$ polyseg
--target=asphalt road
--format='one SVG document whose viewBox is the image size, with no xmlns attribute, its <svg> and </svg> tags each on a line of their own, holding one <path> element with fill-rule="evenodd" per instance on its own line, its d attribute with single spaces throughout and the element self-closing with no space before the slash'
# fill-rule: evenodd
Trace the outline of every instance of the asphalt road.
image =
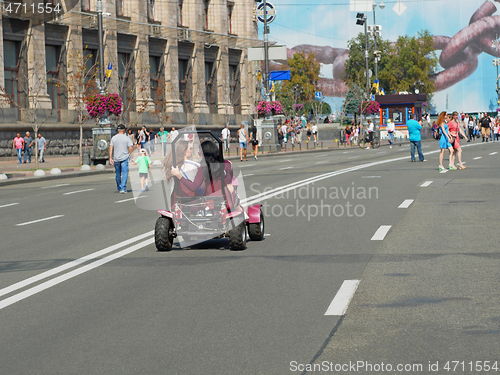
<svg viewBox="0 0 500 375">
<path fill-rule="evenodd" d="M 427 163 L 410 163 L 408 146 L 373 150 L 355 149 L 264 158 L 233 163 L 244 175 L 247 198 L 269 191 L 265 196 L 266 236 L 262 242 L 248 242 L 246 251 L 231 252 L 227 240 L 213 240 L 183 250 L 177 246 L 169 253 L 157 252 L 152 239 L 157 212 L 138 208 L 131 195 L 117 194 L 112 174 L 45 181 L 2 187 L 0 193 L 0 374 L 246 374 L 351 373 L 334 367 L 354 361 L 369 361 L 373 364 L 421 364 L 426 367 L 405 372 L 358 370 L 363 373 L 446 373 L 446 361 L 498 361 L 500 330 L 498 227 L 499 145 L 475 143 L 463 148 L 467 170 L 438 173 L 436 142 L 424 143 Z M 324 314 L 335 309 L 345 280 L 359 280 L 359 285 L 346 311 L 333 316 Z M 429 370 L 430 362 L 438 364 L 438 371 Z"/>
</svg>

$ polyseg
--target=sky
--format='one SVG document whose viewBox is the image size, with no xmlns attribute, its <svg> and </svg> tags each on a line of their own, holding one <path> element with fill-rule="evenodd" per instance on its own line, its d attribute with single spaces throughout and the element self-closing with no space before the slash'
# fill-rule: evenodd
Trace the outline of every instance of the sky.
<svg viewBox="0 0 500 375">
<path fill-rule="evenodd" d="M 372 0 L 271 0 L 277 11 L 276 19 L 270 24 L 269 40 L 290 48 L 302 44 L 307 44 L 347 49 L 347 42 L 365 29 L 356 24 L 356 11 L 350 9 L 368 2 L 368 24 L 373 25 Z M 382 10 L 379 6 L 382 0 L 375 0 L 377 7 L 375 8 L 376 24 L 382 26 L 382 38 L 395 42 L 400 35 L 416 36 L 418 32 L 427 29 L 432 35 L 452 37 L 468 25 L 471 17 L 486 0 L 394 0 L 382 1 L 386 5 Z M 435 93 L 431 103 L 436 113 L 443 110 L 472 112 L 481 111 L 495 111 L 497 107 L 496 81 L 497 71 L 493 64 L 494 57 L 484 52 L 478 56 L 479 64 L 473 74 L 445 90 Z M 332 78 L 332 65 L 322 64 L 321 75 L 327 78 Z M 400 1 L 407 8 L 400 15 L 393 9 Z M 493 15 L 500 15 L 500 3 L 492 2 L 498 9 Z M 435 51 L 439 57 L 441 51 Z M 332 104 L 334 99 L 327 100 Z M 264 28 L 260 25 L 260 33 Z M 444 69 L 439 67 L 439 72 Z"/>
</svg>

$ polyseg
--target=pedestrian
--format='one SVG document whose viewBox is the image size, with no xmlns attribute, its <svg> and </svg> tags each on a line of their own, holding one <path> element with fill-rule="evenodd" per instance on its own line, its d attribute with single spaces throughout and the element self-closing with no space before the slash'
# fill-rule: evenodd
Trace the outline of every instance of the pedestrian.
<svg viewBox="0 0 500 375">
<path fill-rule="evenodd" d="M 367 133 L 368 131 L 368 140 L 369 144 L 367 148 L 366 146 L 366 149 L 370 149 L 370 147 L 373 147 L 373 140 L 374 124 L 370 121 L 372 120 L 368 120 Z"/>
<path fill-rule="evenodd" d="M 253 149 L 254 159 L 257 160 L 258 160 L 257 156 L 258 152 L 258 149 L 260 141 L 260 137 L 258 132 L 256 126 L 254 126 L 251 133 L 250 134 L 250 139 Z"/>
<path fill-rule="evenodd" d="M 139 134 L 139 137 L 140 149 L 146 149 L 148 152 L 148 147 L 147 142 L 148 144 L 149 134 L 145 126 L 143 126 Z"/>
<path fill-rule="evenodd" d="M 297 125 L 296 129 L 297 139 L 297 143 L 301 144 L 302 140 L 302 136 L 303 130 L 302 122 L 299 122 Z"/>
<path fill-rule="evenodd" d="M 127 135 L 132 142 L 135 147 L 136 144 L 136 140 L 134 135 L 132 129 L 128 129 L 128 133 Z"/>
<path fill-rule="evenodd" d="M 247 152 L 248 136 L 247 132 L 244 127 L 244 124 L 241 124 L 241 126 L 237 133 L 238 141 L 239 141 L 240 153 L 240 161 L 243 161 L 243 155 L 244 153 L 245 158 L 244 160 L 247 161 Z"/>
<path fill-rule="evenodd" d="M 488 142 L 488 140 L 490 137 L 490 128 L 491 120 L 487 114 L 485 113 L 481 121 L 481 128 L 482 142 Z"/>
<path fill-rule="evenodd" d="M 133 151 L 133 144 L 129 137 L 125 136 L 125 126 L 122 124 L 118 124 L 118 134 L 114 135 L 111 140 L 109 150 L 109 154 L 110 164 L 115 166 L 115 178 L 118 192 L 123 194 L 128 193 L 126 189 L 128 176 L 129 164 L 129 158 Z"/>
<path fill-rule="evenodd" d="M 286 120 L 284 124 L 281 126 L 281 130 L 283 141 L 284 146 L 286 147 L 287 140 L 288 134 L 288 128 L 289 120 Z"/>
<path fill-rule="evenodd" d="M 353 144 L 357 145 L 359 140 L 359 131 L 358 127 L 354 124 L 354 120 L 353 123 L 354 125 L 351 126 L 352 129 L 354 129 L 351 138 L 351 144 Z"/>
<path fill-rule="evenodd" d="M 38 154 L 39 160 L 39 162 L 43 163 L 45 162 L 44 157 L 44 152 L 46 149 L 46 139 L 40 134 L 42 133 L 38 133 L 38 150 L 39 156 Z"/>
<path fill-rule="evenodd" d="M 449 151 L 449 170 L 456 170 L 456 167 L 454 165 L 454 153 L 453 148 L 450 142 L 451 140 L 447 123 L 448 121 L 448 115 L 444 111 L 439 114 L 437 121 L 437 124 L 439 127 L 438 133 L 440 134 L 439 142 L 440 152 L 438 159 L 439 159 L 439 165 L 438 167 L 439 171 L 444 171 L 443 160 L 446 149 Z"/>
<path fill-rule="evenodd" d="M 141 192 L 144 192 L 145 190 L 149 190 L 148 185 L 148 173 L 150 172 L 151 168 L 151 161 L 149 157 L 148 157 L 145 149 L 141 149 L 140 151 L 140 155 L 134 162 L 134 163 L 139 165 L 138 169 L 141 187 Z"/>
<path fill-rule="evenodd" d="M 169 142 L 172 143 L 177 137 L 179 133 L 174 126 L 173 128 L 172 126 L 171 131 L 169 135 Z"/>
<path fill-rule="evenodd" d="M 415 148 L 417 148 L 419 159 L 422 163 L 426 161 L 422 152 L 421 139 L 421 134 L 420 132 L 422 128 L 421 122 L 416 121 L 417 115 L 413 114 L 411 119 L 407 122 L 407 126 L 409 134 L 409 138 L 411 145 L 411 161 L 415 163 Z"/>
<path fill-rule="evenodd" d="M 230 132 L 226 124 L 224 127 L 224 128 L 221 133 L 222 133 L 222 138 L 224 146 L 224 151 L 227 152 L 229 145 L 231 137 Z"/>
<path fill-rule="evenodd" d="M 469 142 L 475 138 L 474 131 L 475 120 L 473 116 L 471 115 L 469 115 L 467 123 L 467 126 L 469 137 L 468 143 Z"/>
<path fill-rule="evenodd" d="M 22 162 L 22 153 L 24 146 L 24 140 L 21 136 L 20 138 L 20 133 L 17 133 L 17 134 L 13 141 L 13 149 L 15 149 L 19 160 L 19 162 L 17 163 L 21 164 Z"/>
<path fill-rule="evenodd" d="M 140 145 L 141 133 L 141 129 L 137 129 L 137 132 L 135 136 L 135 146 L 136 146 L 139 151 L 140 149 Z"/>
<path fill-rule="evenodd" d="M 461 158 L 462 150 L 459 143 L 460 135 L 461 133 L 464 138 L 468 139 L 458 122 L 458 112 L 452 112 L 452 118 L 450 122 L 449 120 L 448 126 L 449 132 L 451 139 L 451 145 L 453 146 L 455 158 L 458 160 L 458 169 L 467 169 L 462 163 Z"/>
<path fill-rule="evenodd" d="M 395 125 L 389 117 L 387 120 L 387 135 L 390 145 L 391 150 L 393 147 L 394 139 Z"/>
<path fill-rule="evenodd" d="M 30 132 L 26 132 L 26 136 L 24 138 L 24 163 L 27 163 L 27 158 L 29 158 L 29 163 L 31 163 L 32 151 L 32 147 L 34 143 L 33 139 L 30 135 Z"/>
<path fill-rule="evenodd" d="M 306 133 L 308 138 L 307 143 L 310 142 L 311 137 L 312 133 L 311 129 L 311 125 L 310 121 L 308 121 L 306 127 L 307 131 Z"/>
<path fill-rule="evenodd" d="M 155 148 L 156 136 L 157 133 L 151 128 L 150 127 L 149 134 L 149 144 L 150 152 L 153 153 L 155 152 Z"/>
<path fill-rule="evenodd" d="M 495 120 L 493 127 L 494 135 L 494 141 L 497 142 L 499 141 L 499 137 L 500 121 L 498 117 Z"/>
<path fill-rule="evenodd" d="M 316 123 L 314 123 L 311 129 L 312 131 L 312 132 L 314 139 L 314 143 L 316 143 L 318 138 L 318 127 Z"/>
<path fill-rule="evenodd" d="M 166 149 L 168 134 L 169 134 L 168 131 L 164 130 L 164 127 L 162 126 L 156 136 L 157 140 L 157 142 L 161 144 L 162 152 L 163 152 L 162 156 L 164 157 L 166 154 Z"/>
<path fill-rule="evenodd" d="M 351 135 L 352 134 L 351 129 L 349 125 L 347 125 L 345 129 L 345 133 L 347 145 L 350 146 L 350 142 L 349 142 Z"/>
</svg>

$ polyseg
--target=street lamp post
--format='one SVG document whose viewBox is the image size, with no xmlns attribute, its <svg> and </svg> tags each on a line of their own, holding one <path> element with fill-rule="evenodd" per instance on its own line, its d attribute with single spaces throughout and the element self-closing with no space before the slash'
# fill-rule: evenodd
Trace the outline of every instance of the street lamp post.
<svg viewBox="0 0 500 375">
<path fill-rule="evenodd" d="M 265 93 L 266 101 L 270 101 L 269 75 L 269 46 L 268 37 L 269 29 L 267 19 L 267 5 L 266 0 L 263 0 L 264 22 L 264 48 L 265 70 L 264 78 L 265 88 Z"/>
<path fill-rule="evenodd" d="M 377 37 L 378 37 L 380 33 L 381 27 L 376 25 L 376 17 L 375 12 L 377 5 L 376 1 L 374 0 L 373 1 L 372 7 L 373 11 L 373 18 L 374 22 L 373 26 L 374 48 L 374 59 L 375 69 L 374 67 L 375 73 L 375 81 L 378 82 L 378 67 L 379 53 L 377 45 Z M 378 6 L 382 9 L 386 8 L 385 7 L 385 5 L 382 0 L 381 2 Z"/>
<path fill-rule="evenodd" d="M 369 96 L 370 86 L 369 64 L 368 39 L 367 18 L 365 13 L 357 13 L 356 17 L 357 19 L 356 24 L 359 25 L 364 25 L 365 41 L 365 65 L 366 85 L 366 95 Z"/>
<path fill-rule="evenodd" d="M 99 64 L 100 78 L 100 82 L 98 82 L 98 86 L 101 95 L 106 95 L 106 79 L 104 63 L 104 56 L 103 33 L 103 7 L 102 0 L 97 0 L 97 9 L 98 27 L 99 49 Z M 106 110 L 103 116 L 100 117 L 98 123 L 99 126 L 107 125 L 111 124 L 108 118 L 108 111 Z"/>
</svg>

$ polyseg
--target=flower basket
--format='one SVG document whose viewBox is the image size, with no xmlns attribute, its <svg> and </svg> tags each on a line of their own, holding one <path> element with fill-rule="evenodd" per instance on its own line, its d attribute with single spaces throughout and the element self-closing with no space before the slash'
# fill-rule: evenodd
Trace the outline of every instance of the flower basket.
<svg viewBox="0 0 500 375">
<path fill-rule="evenodd" d="M 380 105 L 378 102 L 374 101 L 366 101 L 361 104 L 362 113 L 368 115 L 378 114 L 380 110 Z"/>
<path fill-rule="evenodd" d="M 122 108 L 122 102 L 121 97 L 117 94 L 110 94 L 104 95 L 98 94 L 91 97 L 88 102 L 86 106 L 87 111 L 90 117 L 94 118 L 103 116 L 107 110 L 109 114 L 112 114 L 118 116 L 121 114 Z"/>
<path fill-rule="evenodd" d="M 304 108 L 304 104 L 297 103 L 299 104 L 293 104 L 292 106 L 292 110 L 295 112 L 301 112 Z"/>
<path fill-rule="evenodd" d="M 275 115 L 283 113 L 283 109 L 282 104 L 278 101 L 270 102 L 264 101 L 260 101 L 257 105 L 255 109 L 259 117 L 264 117 L 270 114 Z"/>
</svg>

